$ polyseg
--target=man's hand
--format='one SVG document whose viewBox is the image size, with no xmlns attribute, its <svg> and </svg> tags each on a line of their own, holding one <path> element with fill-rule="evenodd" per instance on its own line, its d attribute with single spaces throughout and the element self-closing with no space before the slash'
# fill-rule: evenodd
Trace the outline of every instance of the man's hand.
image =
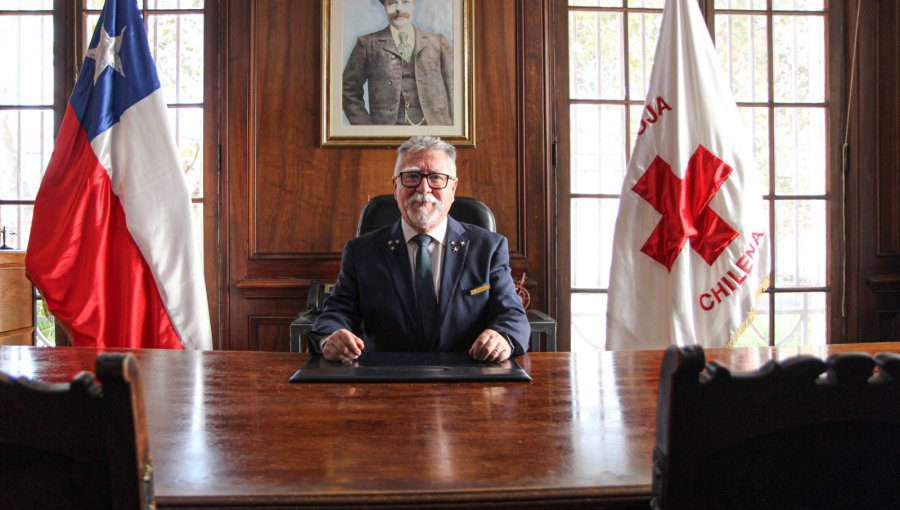
<svg viewBox="0 0 900 510">
<path fill-rule="evenodd" d="M 496 331 L 491 329 L 486 329 L 475 341 L 469 351 L 469 355 L 473 358 L 479 361 L 498 362 L 508 359 L 512 354 L 512 350 L 509 343 L 505 337 Z"/>
<path fill-rule="evenodd" d="M 348 330 L 344 329 L 339 329 L 329 336 L 322 347 L 322 354 L 325 359 L 331 361 L 339 361 L 343 362 L 355 360 L 361 355 L 364 347 L 364 342 L 358 337 Z"/>
</svg>

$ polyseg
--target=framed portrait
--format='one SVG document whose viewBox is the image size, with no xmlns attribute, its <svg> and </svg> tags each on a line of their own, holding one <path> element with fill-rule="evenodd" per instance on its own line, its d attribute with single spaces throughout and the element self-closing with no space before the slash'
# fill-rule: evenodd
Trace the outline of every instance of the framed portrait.
<svg viewBox="0 0 900 510">
<path fill-rule="evenodd" d="M 473 33 L 473 0 L 323 0 L 322 85 L 322 146 L 398 146 L 413 135 L 436 135 L 457 146 L 475 146 L 474 46 Z"/>
</svg>

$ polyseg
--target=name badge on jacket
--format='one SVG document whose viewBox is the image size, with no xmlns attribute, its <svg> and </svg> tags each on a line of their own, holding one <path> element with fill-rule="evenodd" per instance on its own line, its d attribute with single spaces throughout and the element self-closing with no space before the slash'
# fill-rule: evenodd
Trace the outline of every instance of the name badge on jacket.
<svg viewBox="0 0 900 510">
<path fill-rule="evenodd" d="M 485 284 L 478 287 L 473 288 L 467 291 L 468 295 L 472 296 L 475 295 L 479 294 L 488 290 L 491 288 L 491 284 Z"/>
</svg>

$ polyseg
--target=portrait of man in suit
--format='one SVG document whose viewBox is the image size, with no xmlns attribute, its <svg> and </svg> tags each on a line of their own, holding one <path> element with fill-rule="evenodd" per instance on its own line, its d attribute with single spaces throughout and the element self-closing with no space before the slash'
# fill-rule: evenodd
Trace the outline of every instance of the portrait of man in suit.
<svg viewBox="0 0 900 510">
<path fill-rule="evenodd" d="M 413 23 L 417 0 L 380 0 L 388 23 L 384 29 L 358 37 L 344 68 L 342 79 L 342 108 L 348 122 L 353 125 L 453 126 L 453 49 L 446 35 L 429 31 Z"/>
<path fill-rule="evenodd" d="M 309 338 L 310 349 L 333 361 L 351 361 L 365 352 L 466 352 L 475 360 L 495 362 L 526 352 L 531 329 L 521 300 L 514 287 L 506 237 L 477 226 L 457 221 L 448 214 L 453 203 L 458 182 L 455 147 L 435 136 L 416 136 L 401 145 L 391 179 L 401 218 L 396 222 L 350 240 L 344 246 L 340 272 L 332 294 L 326 299 L 324 310 L 315 320 Z"/>
</svg>

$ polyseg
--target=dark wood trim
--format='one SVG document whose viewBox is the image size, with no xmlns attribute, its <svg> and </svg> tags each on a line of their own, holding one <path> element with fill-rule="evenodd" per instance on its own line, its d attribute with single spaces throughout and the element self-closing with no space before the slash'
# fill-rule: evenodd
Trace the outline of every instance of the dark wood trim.
<svg viewBox="0 0 900 510">
<path fill-rule="evenodd" d="M 859 80 L 858 70 L 860 63 L 859 58 L 856 59 L 855 66 L 851 67 L 856 19 L 857 1 L 851 0 L 844 3 L 841 10 L 844 15 L 845 22 L 841 24 L 842 46 L 848 49 L 848 61 L 842 69 L 848 79 L 842 88 L 842 94 L 845 99 L 841 115 L 844 124 L 849 122 L 848 141 L 848 169 L 845 183 L 845 210 L 846 225 L 841 228 L 845 243 L 843 255 L 845 261 L 843 277 L 847 279 L 846 286 L 840 305 L 847 313 L 842 319 L 843 341 L 849 340 L 858 328 L 857 314 L 850 310 L 850 306 L 859 304 L 860 290 L 859 285 L 853 280 L 857 277 L 859 233 L 857 229 L 851 228 L 852 222 L 859 220 L 859 177 L 855 175 L 859 168 L 858 143 L 859 133 L 857 115 L 851 111 L 848 120 L 847 115 L 848 101 L 851 108 L 856 109 L 860 107 L 858 94 Z M 849 75 L 856 72 L 855 91 L 849 91 Z M 838 314 L 843 312 L 839 309 Z"/>
<path fill-rule="evenodd" d="M 846 297 L 845 277 L 846 249 L 846 235 L 844 229 L 844 220 L 846 213 L 846 187 L 843 176 L 841 149 L 844 139 L 844 130 L 846 119 L 847 90 L 849 79 L 848 69 L 850 52 L 844 43 L 845 32 L 842 28 L 847 22 L 847 3 L 830 6 L 826 27 L 827 31 L 825 53 L 828 57 L 826 73 L 826 117 L 828 124 L 826 147 L 828 152 L 826 156 L 830 170 L 826 176 L 826 191 L 832 196 L 826 212 L 828 247 L 827 285 L 832 289 L 827 295 L 826 306 L 831 312 L 827 320 L 828 343 L 843 343 L 846 339 L 846 323 L 844 313 L 844 301 Z"/>
<path fill-rule="evenodd" d="M 514 262 L 514 276 L 524 272 L 537 282 L 536 292 L 532 294 L 532 307 L 554 315 L 558 283 L 550 262 L 553 258 L 555 226 L 549 205 L 555 197 L 555 184 L 552 179 L 553 105 L 552 95 L 553 85 L 552 46 L 546 43 L 551 32 L 551 1 L 529 2 L 520 0 L 516 3 L 517 23 L 517 58 L 519 62 L 517 74 L 520 83 L 518 123 L 517 129 L 520 184 L 518 195 L 518 235 L 524 263 L 520 266 Z"/>
<path fill-rule="evenodd" d="M 553 197 L 555 204 L 555 268 L 557 284 L 556 305 L 556 313 L 558 333 L 558 349 L 562 351 L 571 351 L 571 205 L 568 198 L 571 192 L 570 157 L 569 74 L 568 42 L 569 32 L 567 0 L 552 0 L 553 30 L 550 34 L 554 51 L 552 71 L 554 82 L 553 96 L 555 113 L 556 164 L 555 185 L 556 191 Z"/>
<path fill-rule="evenodd" d="M 516 89 L 518 99 L 517 103 L 516 144 L 517 161 L 516 182 L 518 204 L 516 216 L 517 234 L 518 241 L 516 246 L 509 246 L 511 259 L 526 259 L 528 255 L 527 248 L 527 241 L 526 220 L 528 204 L 524 198 L 528 192 L 526 159 L 528 150 L 528 129 L 526 117 L 530 106 L 533 102 L 526 99 L 528 93 L 526 81 L 527 65 L 525 53 L 528 47 L 528 39 L 526 35 L 528 28 L 528 17 L 522 1 L 517 1 L 515 7 L 516 27 Z"/>
<path fill-rule="evenodd" d="M 241 297 L 248 299 L 276 299 L 285 298 L 298 299 L 304 295 L 313 280 L 301 278 L 247 278 L 237 282 L 235 286 Z"/>
<path fill-rule="evenodd" d="M 555 29 L 554 6 L 552 0 L 543 0 L 543 40 L 548 42 L 542 45 L 543 55 L 544 87 L 547 92 L 543 95 L 545 127 L 543 145 L 545 149 L 543 155 L 543 216 L 544 232 L 543 249 L 545 256 L 543 267 L 544 271 L 543 287 L 545 294 L 544 311 L 553 317 L 558 315 L 558 299 L 559 279 L 557 271 L 558 249 L 556 242 L 559 225 L 557 221 L 557 184 L 556 177 L 558 170 L 558 124 L 556 119 L 558 105 L 555 99 L 557 86 L 555 72 L 557 53 L 552 43 Z"/>
<path fill-rule="evenodd" d="M 54 62 L 54 95 L 53 100 L 54 122 L 54 141 L 57 136 L 68 106 L 68 101 L 74 88 L 75 80 L 80 62 L 78 61 L 77 40 L 83 29 L 79 28 L 77 12 L 80 2 L 68 0 L 54 0 L 53 4 Z M 67 332 L 59 322 L 55 327 L 56 346 L 66 346 L 71 345 L 71 340 Z"/>
<path fill-rule="evenodd" d="M 222 45 L 224 38 L 221 33 L 221 0 L 206 0 L 204 14 L 204 66 L 203 139 L 204 150 L 203 217 L 203 254 L 205 279 L 214 347 L 220 345 L 220 326 L 222 322 L 220 303 L 223 291 L 220 287 L 222 266 L 222 247 L 219 234 L 219 209 L 221 192 L 220 169 L 220 137 L 221 117 L 220 89 L 223 85 L 223 75 L 221 71 Z"/>
<path fill-rule="evenodd" d="M 249 243 L 248 258 L 252 259 L 261 253 L 258 245 L 257 224 L 257 150 L 259 146 L 259 129 L 260 115 L 258 110 L 259 70 L 258 62 L 260 47 L 259 37 L 265 38 L 266 34 L 260 32 L 257 28 L 259 15 L 260 2 L 251 1 L 247 14 L 249 21 L 248 35 L 249 39 L 249 51 L 247 55 L 248 77 L 248 92 L 247 96 L 248 122 L 246 138 L 248 154 L 247 158 L 246 193 L 248 204 L 242 223 L 247 229 L 247 239 Z"/>
<path fill-rule="evenodd" d="M 76 54 L 73 50 L 74 46 L 71 42 L 75 40 L 75 15 L 77 3 L 70 0 L 54 0 L 53 8 L 54 28 L 54 61 L 53 65 L 54 73 L 54 137 L 59 131 L 67 106 L 69 97 L 74 86 L 76 60 Z"/>
<path fill-rule="evenodd" d="M 867 278 L 866 283 L 875 293 L 900 293 L 900 274 L 874 274 Z"/>
<path fill-rule="evenodd" d="M 249 166 L 248 149 L 246 143 L 228 143 L 234 138 L 246 139 L 248 124 L 250 27 L 248 0 L 232 0 L 227 3 L 222 13 L 222 79 L 224 84 L 220 109 L 222 122 L 221 135 L 222 154 L 220 176 L 222 193 L 218 215 L 221 220 L 219 227 L 219 243 L 221 254 L 220 284 L 222 291 L 219 305 L 220 329 L 216 345 L 219 350 L 232 348 L 232 301 L 231 280 L 237 262 L 231 261 L 231 254 L 241 253 L 240 242 L 246 237 L 241 235 L 246 223 L 245 217 L 235 217 L 230 198 L 236 189 L 246 189 L 246 176 L 243 170 Z"/>
</svg>

